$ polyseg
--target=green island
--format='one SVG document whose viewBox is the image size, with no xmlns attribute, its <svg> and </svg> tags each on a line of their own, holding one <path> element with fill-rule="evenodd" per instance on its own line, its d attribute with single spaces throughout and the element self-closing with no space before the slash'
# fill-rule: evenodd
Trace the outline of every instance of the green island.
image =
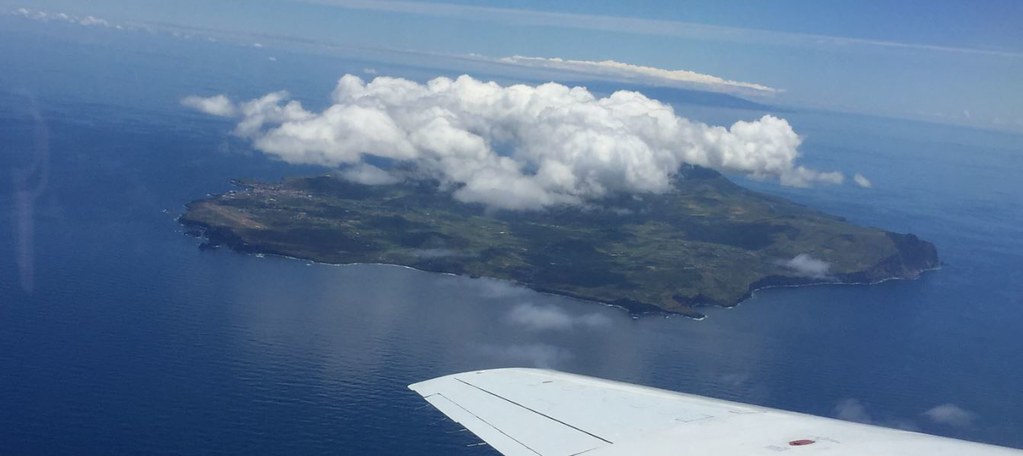
<svg viewBox="0 0 1023 456">
<path fill-rule="evenodd" d="M 736 185 L 716 171 L 688 165 L 679 172 L 673 190 L 663 194 L 619 195 L 581 206 L 568 206 L 536 211 L 491 211 L 480 205 L 457 202 L 435 182 L 413 181 L 390 185 L 366 186 L 329 175 L 288 179 L 277 183 L 234 181 L 240 189 L 189 203 L 179 220 L 191 234 L 205 238 L 204 247 L 224 245 L 237 251 L 284 255 L 331 264 L 379 263 L 409 266 L 421 270 L 509 280 L 537 290 L 620 306 L 634 313 L 661 312 L 700 317 L 701 305 L 734 306 L 760 288 L 831 283 L 873 283 L 890 279 L 910 279 L 940 265 L 934 245 L 911 234 L 900 234 L 857 225 L 783 199 L 760 194 Z M 799 258 L 811 263 L 812 268 L 801 267 Z"/>
</svg>

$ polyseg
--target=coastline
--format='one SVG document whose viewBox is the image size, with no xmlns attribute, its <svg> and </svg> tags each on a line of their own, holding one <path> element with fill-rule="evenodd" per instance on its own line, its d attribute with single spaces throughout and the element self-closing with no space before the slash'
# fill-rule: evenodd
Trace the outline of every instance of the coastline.
<svg viewBox="0 0 1023 456">
<path fill-rule="evenodd" d="M 333 263 L 274 252 L 262 251 L 255 249 L 238 249 L 228 243 L 222 243 L 208 237 L 208 232 L 204 230 L 198 231 L 186 229 L 184 233 L 199 240 L 198 248 L 205 250 L 214 250 L 225 247 L 234 253 L 262 258 L 269 256 L 282 259 L 305 262 L 307 266 L 315 265 L 336 267 L 359 266 L 364 265 L 394 267 L 430 274 L 435 274 L 472 279 L 484 279 L 502 282 L 538 293 L 564 297 L 588 303 L 594 303 L 624 311 L 632 318 L 655 317 L 669 318 L 679 316 L 698 321 L 705 320 L 708 316 L 697 309 L 704 308 L 734 309 L 751 299 L 760 292 L 772 289 L 829 286 L 872 286 L 891 281 L 914 280 L 928 272 L 934 272 L 942 269 L 942 265 L 919 270 L 914 277 L 906 277 L 892 276 L 873 281 L 859 282 L 845 282 L 840 280 L 822 281 L 808 281 L 803 283 L 769 284 L 754 286 L 740 299 L 733 303 L 695 302 L 691 305 L 686 305 L 686 310 L 676 311 L 667 310 L 650 304 L 638 302 L 610 302 L 558 290 L 534 286 L 514 280 L 487 276 L 477 276 L 439 271 L 432 271 L 402 264 L 381 262 L 365 262 Z"/>
</svg>

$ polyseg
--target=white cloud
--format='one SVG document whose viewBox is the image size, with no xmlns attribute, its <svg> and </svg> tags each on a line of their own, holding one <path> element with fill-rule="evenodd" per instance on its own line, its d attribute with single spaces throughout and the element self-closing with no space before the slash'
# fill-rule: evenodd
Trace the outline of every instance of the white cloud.
<svg viewBox="0 0 1023 456">
<path fill-rule="evenodd" d="M 252 47 L 257 48 L 263 48 L 264 46 L 263 44 L 258 42 L 254 42 L 253 44 L 252 42 Z"/>
<path fill-rule="evenodd" d="M 361 163 L 346 169 L 341 172 L 342 177 L 351 181 L 367 185 L 376 185 L 393 184 L 399 182 L 399 178 L 377 167 L 365 163 Z"/>
<path fill-rule="evenodd" d="M 789 260 L 779 263 L 783 266 L 791 270 L 801 276 L 815 278 L 826 278 L 831 265 L 829 262 L 813 258 L 810 254 L 800 254 Z"/>
<path fill-rule="evenodd" d="M 582 75 L 593 76 L 614 80 L 639 82 L 648 84 L 673 86 L 678 85 L 696 87 L 710 90 L 732 92 L 737 91 L 764 94 L 774 94 L 780 90 L 759 84 L 727 80 L 719 77 L 686 70 L 671 70 L 647 66 L 636 65 L 609 60 L 599 61 L 573 60 L 553 58 L 513 56 L 499 59 L 501 63 L 534 68 L 552 69 L 571 72 Z"/>
<path fill-rule="evenodd" d="M 235 115 L 237 111 L 236 106 L 223 94 L 210 97 L 189 96 L 182 99 L 181 104 L 199 111 L 206 114 L 222 117 L 231 117 Z"/>
<path fill-rule="evenodd" d="M 572 358 L 572 354 L 567 350 L 557 346 L 535 343 L 537 344 L 518 344 L 507 346 L 483 346 L 478 350 L 485 356 L 496 359 L 501 365 L 546 368 L 554 368 Z"/>
<path fill-rule="evenodd" d="M 856 399 L 844 399 L 837 404 L 833 410 L 833 416 L 841 420 L 881 426 L 913 431 L 918 430 L 918 427 L 914 422 L 903 419 L 894 419 L 888 418 L 876 419 L 869 411 L 865 404 Z"/>
<path fill-rule="evenodd" d="M 498 299 L 529 296 L 528 295 L 534 291 L 511 282 L 485 277 L 481 277 L 470 281 L 471 285 L 476 287 L 481 295 L 487 298 Z"/>
<path fill-rule="evenodd" d="M 235 134 L 252 141 L 255 148 L 290 163 L 345 167 L 361 165 L 366 157 L 373 156 L 404 164 L 416 177 L 438 179 L 461 201 L 480 203 L 496 209 L 520 210 L 579 203 L 620 192 L 662 193 L 670 189 L 676 172 L 684 162 L 744 174 L 759 179 L 777 179 L 785 186 L 808 186 L 814 183 L 841 183 L 845 177 L 840 172 L 820 172 L 797 165 L 801 140 L 786 120 L 768 115 L 754 121 L 740 121 L 729 127 L 711 126 L 676 116 L 672 107 L 635 92 L 621 91 L 600 99 L 581 87 L 570 88 L 556 83 L 504 86 L 463 76 L 456 79 L 437 78 L 422 84 L 400 78 L 378 77 L 367 83 L 353 74 L 342 76 L 333 94 L 333 105 L 320 112 L 312 112 L 280 91 L 237 105 L 240 118 Z M 231 100 L 190 98 L 194 108 L 226 116 Z"/>
<path fill-rule="evenodd" d="M 853 177 L 853 181 L 859 186 L 863 188 L 872 188 L 872 182 L 867 178 L 860 173 L 856 173 Z"/>
<path fill-rule="evenodd" d="M 36 20 L 45 21 L 50 19 L 50 15 L 46 12 L 42 11 L 36 11 L 22 7 L 11 11 L 10 12 L 11 15 L 18 16 L 30 19 Z"/>
<path fill-rule="evenodd" d="M 839 402 L 833 410 L 833 415 L 840 420 L 869 424 L 874 423 L 868 412 L 864 404 L 858 400 L 854 399 L 846 399 Z"/>
<path fill-rule="evenodd" d="M 612 321 L 604 315 L 592 313 L 581 315 L 571 315 L 556 306 L 540 306 L 524 303 L 512 308 L 507 317 L 510 322 L 530 330 L 542 331 L 547 330 L 570 330 L 577 327 L 593 328 L 608 326 Z"/>
<path fill-rule="evenodd" d="M 78 24 L 85 26 L 96 26 L 111 27 L 110 23 L 104 19 L 97 18 L 90 15 L 85 17 L 78 20 Z"/>
<path fill-rule="evenodd" d="M 976 414 L 953 404 L 949 403 L 931 408 L 923 413 L 927 418 L 936 423 L 957 427 L 967 427 L 973 424 L 977 418 Z"/>
<path fill-rule="evenodd" d="M 85 26 L 93 26 L 122 29 L 121 25 L 115 25 L 104 19 L 89 15 L 83 17 L 72 15 L 62 12 L 55 13 L 41 10 L 33 10 L 25 8 L 19 8 L 9 12 L 12 15 L 43 22 L 49 22 L 54 21 L 80 25 Z"/>
</svg>

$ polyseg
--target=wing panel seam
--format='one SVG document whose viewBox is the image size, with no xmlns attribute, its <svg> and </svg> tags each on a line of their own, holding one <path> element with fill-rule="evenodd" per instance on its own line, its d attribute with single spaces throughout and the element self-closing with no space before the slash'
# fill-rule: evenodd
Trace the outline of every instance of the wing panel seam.
<svg viewBox="0 0 1023 456">
<path fill-rule="evenodd" d="M 452 404 L 458 407 L 481 422 L 485 424 L 515 442 L 519 444 L 531 452 L 539 456 L 543 456 L 543 455 L 527 445 L 503 431 L 498 427 L 472 412 L 456 402 L 447 397 L 442 393 L 436 393 L 429 396 L 434 396 L 434 395 L 442 397 Z"/>
<path fill-rule="evenodd" d="M 502 400 L 546 418 L 550 420 L 580 432 L 604 442 L 608 444 L 613 444 L 613 442 L 587 431 L 558 419 L 514 401 L 504 397 L 478 386 L 465 381 L 459 378 L 453 378 L 457 381 Z"/>
</svg>

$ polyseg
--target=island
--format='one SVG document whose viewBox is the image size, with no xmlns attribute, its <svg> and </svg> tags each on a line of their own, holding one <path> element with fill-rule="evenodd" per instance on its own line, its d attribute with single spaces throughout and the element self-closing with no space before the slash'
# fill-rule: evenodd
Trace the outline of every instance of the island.
<svg viewBox="0 0 1023 456">
<path fill-rule="evenodd" d="M 620 306 L 634 313 L 662 312 L 701 317 L 701 306 L 734 306 L 758 290 L 766 287 L 842 283 L 870 284 L 891 279 L 910 279 L 940 265 L 935 246 L 910 234 L 900 234 L 855 224 L 784 199 L 755 192 L 737 185 L 715 170 L 687 165 L 677 174 L 672 191 L 661 194 L 621 194 L 580 206 L 562 206 L 539 211 L 498 211 L 453 200 L 450 191 L 436 182 L 415 180 L 387 185 L 361 185 L 330 175 L 286 179 L 278 183 L 236 180 L 239 189 L 191 202 L 179 219 L 189 233 L 204 238 L 203 248 L 223 245 L 240 252 L 274 254 L 333 264 L 374 263 L 402 265 L 426 271 L 509 280 L 535 290 Z"/>
</svg>

